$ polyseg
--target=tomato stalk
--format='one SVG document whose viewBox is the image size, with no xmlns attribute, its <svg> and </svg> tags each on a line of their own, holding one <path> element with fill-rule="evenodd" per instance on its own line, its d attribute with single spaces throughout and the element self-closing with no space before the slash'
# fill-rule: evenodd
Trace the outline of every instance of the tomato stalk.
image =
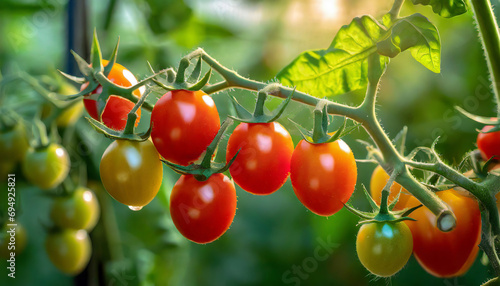
<svg viewBox="0 0 500 286">
<path fill-rule="evenodd" d="M 404 0 L 395 0 L 391 9 L 389 12 L 392 22 L 393 21 L 397 20 L 399 18 L 399 14 L 402 7 L 404 3 Z"/>
<path fill-rule="evenodd" d="M 387 163 L 392 166 L 398 164 L 405 165 L 402 158 L 387 136 L 378 122 L 375 112 L 375 100 L 378 87 L 378 82 L 382 73 L 380 70 L 370 73 L 371 79 L 367 89 L 367 95 L 363 103 L 357 107 L 353 107 L 327 100 L 327 113 L 346 116 L 361 123 L 365 129 L 380 149 L 385 158 Z M 453 214 L 445 204 L 432 192 L 416 180 L 405 166 L 404 170 L 396 180 L 399 183 L 414 195 L 435 214 L 439 222 L 446 222 L 445 224 L 439 223 L 440 230 L 449 231 L 455 226 L 455 220 Z M 214 93 L 229 88 L 233 87 L 256 91 L 266 88 L 267 84 L 243 77 L 222 65 L 201 49 L 197 49 L 186 57 L 192 59 L 201 56 L 203 60 L 223 77 L 224 81 L 208 86 L 203 89 L 206 93 Z M 314 97 L 303 92 L 297 91 L 291 88 L 277 85 L 273 91 L 268 93 L 274 96 L 282 98 L 286 98 L 293 93 L 293 100 L 312 106 L 316 106 L 321 99 Z M 372 65 L 375 59 L 371 59 Z"/>
<path fill-rule="evenodd" d="M 481 42 L 485 52 L 486 60 L 492 83 L 492 90 L 494 94 L 497 105 L 497 116 L 500 116 L 500 36 L 497 23 L 489 0 L 471 0 L 470 2 L 478 28 Z"/>
</svg>

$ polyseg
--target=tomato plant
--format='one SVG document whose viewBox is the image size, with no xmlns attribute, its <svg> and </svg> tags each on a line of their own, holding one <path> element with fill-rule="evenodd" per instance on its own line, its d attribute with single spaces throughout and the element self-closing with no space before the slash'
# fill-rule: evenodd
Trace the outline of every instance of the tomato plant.
<svg viewBox="0 0 500 286">
<path fill-rule="evenodd" d="M 383 189 L 389 180 L 389 176 L 381 166 L 377 166 L 373 172 L 371 177 L 370 184 L 370 192 L 374 200 L 379 204 L 381 199 L 381 193 Z M 406 189 L 396 182 L 394 182 L 391 186 L 390 190 L 389 201 L 394 200 L 399 193 L 399 197 L 398 201 L 394 207 L 394 210 L 399 210 L 404 209 L 408 201 L 411 196 Z"/>
<path fill-rule="evenodd" d="M 215 137 L 220 127 L 220 121 L 218 111 L 212 98 L 202 91 L 174 90 L 166 93 L 158 100 L 151 113 L 151 138 L 157 150 L 164 159 L 173 163 L 187 166 L 201 157 L 205 150 Z"/>
<path fill-rule="evenodd" d="M 161 185 L 163 174 L 163 167 L 158 153 L 150 140 L 142 141 L 116 140 L 108 146 L 102 157 L 100 165 L 100 174 L 103 185 L 109 194 L 118 201 L 130 207 L 131 209 L 138 210 L 149 203 L 156 195 Z"/>
<path fill-rule="evenodd" d="M 71 193 L 71 194 L 56 198 L 53 203 L 50 213 L 51 220 L 58 226 L 62 228 L 80 229 L 91 230 L 96 224 L 99 218 L 100 209 L 99 204 L 95 195 L 91 190 L 83 187 L 79 187 Z"/>
<path fill-rule="evenodd" d="M 62 272 L 71 275 L 79 274 L 87 265 L 91 256 L 91 242 L 87 233 L 85 230 L 65 229 L 48 234 L 45 243 L 45 249 L 52 263 Z"/>
<path fill-rule="evenodd" d="M 440 277 L 451 277 L 463 275 L 470 267 L 475 260 L 479 249 L 478 247 L 481 237 L 481 216 L 478 204 L 475 199 L 461 195 L 456 191 L 452 189 L 436 193 L 453 211 L 456 217 L 456 228 L 449 232 L 442 232 L 436 226 L 436 216 L 425 207 L 421 207 L 408 216 L 418 221 L 405 221 L 412 233 L 414 245 L 413 250 L 415 257 L 419 263 L 426 271 L 435 276 Z M 407 203 L 414 204 L 416 200 L 413 196 Z"/>
<path fill-rule="evenodd" d="M 70 166 L 70 161 L 68 153 L 64 147 L 56 143 L 52 143 L 44 147 L 36 148 L 30 148 L 25 155 L 22 164 L 23 173 L 30 182 L 43 190 L 47 190 L 55 187 L 61 183 L 65 179 L 69 172 Z"/>
<path fill-rule="evenodd" d="M 0 130 L 0 156 L 3 162 L 10 161 L 16 162 L 22 160 L 29 147 L 28 141 L 25 129 L 23 123 L 17 123 L 12 127 L 4 130 Z"/>
<path fill-rule="evenodd" d="M 200 244 L 209 243 L 219 238 L 230 227 L 236 212 L 236 205 L 237 199 L 234 184 L 227 176 L 219 173 L 211 176 L 205 181 L 198 181 L 191 175 L 185 175 L 181 176 L 174 186 L 170 198 L 170 213 L 173 221 L 176 227 L 183 236 L 192 241 Z"/>
<path fill-rule="evenodd" d="M 301 202 L 305 206 L 311 211 L 319 215 L 326 216 L 332 215 L 341 209 L 351 196 L 355 188 L 357 176 L 357 169 L 354 156 L 350 148 L 342 139 L 330 143 L 312 144 L 302 139 L 294 150 L 291 160 L 291 170 L 290 175 L 293 188 L 296 195 Z"/>
<path fill-rule="evenodd" d="M 110 128 L 117 130 L 122 130 L 125 128 L 128 114 L 131 111 L 135 104 L 129 100 L 115 95 L 110 95 L 101 114 L 98 113 L 97 98 L 102 92 L 102 87 L 100 84 L 96 89 L 89 94 L 84 96 L 83 103 L 89 115 L 94 119 L 102 122 Z M 137 84 L 137 80 L 133 74 L 127 69 L 118 63 L 114 63 L 113 67 L 107 77 L 111 82 L 123 87 L 130 87 Z M 136 97 L 140 97 L 141 93 L 140 89 L 136 89 L 133 93 Z M 141 109 L 137 111 L 138 118 L 137 116 L 136 125 L 137 125 L 140 119 Z M 107 66 L 110 61 L 102 60 L 103 66 Z M 85 83 L 81 86 L 81 90 L 84 90 L 89 84 Z"/>
<path fill-rule="evenodd" d="M 493 132 L 489 133 L 481 133 L 487 131 L 493 128 L 493 126 L 485 126 L 478 135 L 477 140 L 477 145 L 479 149 L 484 160 L 487 160 L 494 156 L 496 160 L 500 160 L 500 131 Z"/>
<path fill-rule="evenodd" d="M 290 162 L 294 147 L 292 140 L 289 134 L 282 125 L 276 122 L 270 123 L 240 123 L 233 132 L 229 139 L 226 151 L 226 159 L 228 163 L 236 154 L 239 151 L 238 155 L 229 170 L 234 181 L 243 189 L 251 193 L 261 195 L 266 195 L 272 193 L 280 188 L 285 182 L 288 177 L 290 170 Z"/>
<path fill-rule="evenodd" d="M 16 222 L 16 226 L 11 227 L 6 224 L 2 227 L 0 235 L 0 256 L 4 258 L 11 258 L 11 252 L 13 252 L 17 255 L 21 253 L 25 248 L 27 242 L 27 238 L 26 231 L 22 224 Z"/>
<path fill-rule="evenodd" d="M 365 268 L 375 275 L 383 277 L 388 277 L 393 275 L 403 268 L 406 264 L 412 253 L 413 243 L 411 231 L 404 222 L 374 222 L 363 224 L 359 229 L 356 240 L 356 249 L 359 259 Z"/>
</svg>

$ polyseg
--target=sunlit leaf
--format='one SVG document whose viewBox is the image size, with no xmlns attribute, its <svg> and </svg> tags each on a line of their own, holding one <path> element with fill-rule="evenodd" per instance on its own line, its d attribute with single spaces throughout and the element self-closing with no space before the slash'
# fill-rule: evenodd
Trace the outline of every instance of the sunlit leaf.
<svg viewBox="0 0 500 286">
<path fill-rule="evenodd" d="M 391 29 L 391 35 L 386 39 L 377 44 L 379 54 L 390 57 L 394 57 L 405 50 L 410 50 L 412 57 L 430 70 L 436 73 L 440 73 L 440 54 L 441 48 L 440 37 L 436 27 L 424 16 L 418 13 L 401 19 L 397 21 Z"/>
<path fill-rule="evenodd" d="M 443 17 L 449 18 L 466 13 L 467 9 L 465 2 L 462 0 L 412 0 L 413 4 L 416 5 L 420 4 L 421 5 L 428 5 L 432 7 L 433 12 Z"/>
<path fill-rule="evenodd" d="M 282 70 L 278 73 L 277 77 L 283 85 L 294 86 L 299 90 L 320 98 L 333 96 L 364 88 L 367 84 L 367 58 L 371 55 L 377 52 L 376 44 L 386 31 L 384 27 L 378 23 L 375 19 L 370 16 L 364 16 L 360 18 L 354 18 L 350 24 L 342 27 L 339 31 L 328 49 L 306 51 L 300 55 Z M 387 57 L 380 57 L 380 64 L 383 69 L 387 63 Z"/>
</svg>

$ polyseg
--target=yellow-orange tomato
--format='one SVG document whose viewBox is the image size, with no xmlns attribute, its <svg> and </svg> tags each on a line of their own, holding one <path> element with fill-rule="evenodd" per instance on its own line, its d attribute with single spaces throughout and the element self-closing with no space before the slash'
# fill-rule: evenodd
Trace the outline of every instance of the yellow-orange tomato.
<svg viewBox="0 0 500 286">
<path fill-rule="evenodd" d="M 371 178 L 370 183 L 370 192 L 373 199 L 380 205 L 382 191 L 390 177 L 381 166 L 377 166 L 374 171 Z M 407 202 L 411 196 L 406 189 L 396 182 L 393 182 L 390 189 L 389 203 L 393 201 L 399 193 L 399 199 L 394 208 L 394 210 L 401 210 L 405 208 Z"/>
<path fill-rule="evenodd" d="M 161 185 L 163 173 L 163 169 L 159 154 L 150 140 L 140 142 L 125 140 L 116 140 L 108 146 L 102 157 L 100 167 L 100 174 L 103 185 L 110 195 L 118 201 L 128 206 L 133 210 L 139 210 L 150 202 L 156 195 Z"/>
</svg>

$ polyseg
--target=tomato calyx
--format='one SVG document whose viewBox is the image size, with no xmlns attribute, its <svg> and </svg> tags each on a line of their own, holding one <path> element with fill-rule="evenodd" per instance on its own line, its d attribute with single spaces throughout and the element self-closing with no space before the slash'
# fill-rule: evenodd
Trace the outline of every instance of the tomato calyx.
<svg viewBox="0 0 500 286">
<path fill-rule="evenodd" d="M 295 89 L 292 92 L 273 112 L 265 112 L 265 101 L 269 93 L 273 91 L 274 83 L 266 87 L 258 92 L 257 96 L 257 100 L 253 114 L 248 111 L 240 104 L 238 102 L 234 96 L 230 95 L 229 96 L 237 113 L 239 117 L 229 115 L 229 117 L 235 120 L 240 122 L 251 123 L 270 123 L 277 120 L 281 116 L 285 109 L 288 105 L 293 96 Z"/>
<path fill-rule="evenodd" d="M 344 117 L 344 121 L 341 127 L 331 135 L 329 134 L 328 129 L 330 124 L 330 120 L 329 115 L 327 111 L 327 100 L 320 100 L 316 106 L 314 110 L 314 123 L 312 131 L 308 130 L 299 124 L 289 119 L 297 128 L 301 134 L 304 140 L 312 144 L 330 143 L 335 141 L 352 132 L 354 129 L 358 128 L 361 124 L 357 123 L 353 126 L 346 130 L 347 119 L 348 118 Z"/>
<path fill-rule="evenodd" d="M 209 82 L 212 71 L 211 67 L 207 73 L 200 79 L 202 64 L 201 56 L 200 56 L 195 66 L 188 79 L 186 79 L 186 71 L 188 67 L 192 64 L 190 58 L 186 57 L 182 58 L 177 69 L 177 73 L 171 69 L 165 70 L 166 78 L 161 80 L 153 78 L 152 80 L 157 86 L 166 91 L 170 91 L 182 89 L 192 91 L 197 91 L 202 89 Z M 151 72 L 155 73 L 155 72 L 150 65 Z"/>
<path fill-rule="evenodd" d="M 94 128 L 97 131 L 103 134 L 108 138 L 116 140 L 120 139 L 124 139 L 132 141 L 143 141 L 147 140 L 150 136 L 151 132 L 151 125 L 146 132 L 140 133 L 134 133 L 136 120 L 137 120 L 137 112 L 140 107 L 144 104 L 147 97 L 150 93 L 150 91 L 146 91 L 134 106 L 127 116 L 127 120 L 125 128 L 121 131 L 110 128 L 103 123 L 94 119 L 90 117 L 85 117 Z"/>
<path fill-rule="evenodd" d="M 397 211 L 393 211 L 393 209 L 396 205 L 398 201 L 400 193 L 396 197 L 389 205 L 388 200 L 390 192 L 389 190 L 394 180 L 389 179 L 387 184 L 382 192 L 382 198 L 380 204 L 380 206 L 377 204 L 363 185 L 363 190 L 366 197 L 372 209 L 372 212 L 367 212 L 356 209 L 355 207 L 348 203 L 343 205 L 352 213 L 356 215 L 362 219 L 362 220 L 358 222 L 358 225 L 377 222 L 398 222 L 406 220 L 416 220 L 407 216 L 411 213 L 422 206 L 421 204 L 417 206 Z"/>
<path fill-rule="evenodd" d="M 235 154 L 227 164 L 212 161 L 212 158 L 222 137 L 224 133 L 227 129 L 234 121 L 230 118 L 226 118 L 226 119 L 221 126 L 217 134 L 211 143 L 207 148 L 202 160 L 200 164 L 193 163 L 187 166 L 180 165 L 176 164 L 163 160 L 162 161 L 175 171 L 183 175 L 187 175 L 191 174 L 199 181 L 205 181 L 209 178 L 214 174 L 218 173 L 222 173 L 228 170 L 238 155 L 239 151 Z"/>
<path fill-rule="evenodd" d="M 97 113 L 101 116 L 111 95 L 122 97 L 136 104 L 139 99 L 132 93 L 136 90 L 142 88 L 160 74 L 166 72 L 163 70 L 148 77 L 129 87 L 124 87 L 114 83 L 107 77 L 110 73 L 116 61 L 119 44 L 118 40 L 107 65 L 103 67 L 103 62 L 102 55 L 96 32 L 95 30 L 93 40 L 91 51 L 91 64 L 87 62 L 75 52 L 71 51 L 83 76 L 84 77 L 76 77 L 59 71 L 63 76 L 72 81 L 79 84 L 87 84 L 79 93 L 72 95 L 51 94 L 52 98 L 63 101 L 69 101 L 81 98 L 90 94 L 99 87 L 102 87 L 102 91 L 98 95 L 96 99 L 97 105 Z M 143 107 L 152 111 L 152 105 L 146 102 Z"/>
</svg>

